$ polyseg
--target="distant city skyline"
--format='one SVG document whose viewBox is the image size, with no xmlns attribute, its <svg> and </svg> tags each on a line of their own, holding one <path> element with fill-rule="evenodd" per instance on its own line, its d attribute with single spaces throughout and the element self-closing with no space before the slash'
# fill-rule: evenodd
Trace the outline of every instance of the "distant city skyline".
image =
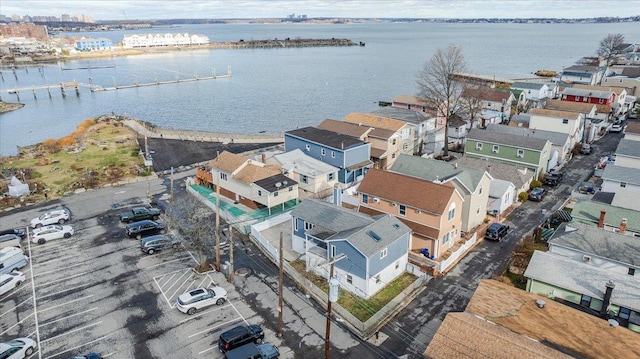
<svg viewBox="0 0 640 359">
<path fill-rule="evenodd" d="M 79 0 L 2 0 L 0 13 L 8 17 L 13 15 L 26 16 L 52 16 L 59 17 L 63 14 L 75 15 L 81 13 L 96 20 L 128 20 L 225 18 L 285 18 L 291 14 L 305 15 L 309 18 L 327 17 L 350 18 L 572 18 L 627 17 L 640 15 L 640 0 L 613 0 L 605 2 L 598 0 L 480 0 L 401 0 L 392 2 L 385 0 L 192 0 L 140 0 L 136 1 L 104 0 L 83 1 Z"/>
</svg>

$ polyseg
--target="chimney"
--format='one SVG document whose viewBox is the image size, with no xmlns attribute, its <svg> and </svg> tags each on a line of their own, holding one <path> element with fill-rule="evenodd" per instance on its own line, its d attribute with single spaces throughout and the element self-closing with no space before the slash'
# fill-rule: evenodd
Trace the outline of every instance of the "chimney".
<svg viewBox="0 0 640 359">
<path fill-rule="evenodd" d="M 341 149 L 344 149 L 344 141 L 342 141 L 341 144 Z"/>
<path fill-rule="evenodd" d="M 619 233 L 622 234 L 624 234 L 626 232 L 627 224 L 627 219 L 625 218 L 624 217 L 621 221 L 619 229 Z"/>
<path fill-rule="evenodd" d="M 611 298 L 613 289 L 615 288 L 615 284 L 610 280 L 606 283 L 606 289 L 602 305 L 600 312 L 601 317 L 607 316 L 606 315 Z"/>
<path fill-rule="evenodd" d="M 490 173 L 491 169 L 491 165 L 487 165 L 487 171 L 490 175 L 491 171 Z"/>
<path fill-rule="evenodd" d="M 216 151 L 216 160 L 219 161 L 219 157 L 220 153 L 219 151 Z"/>
<path fill-rule="evenodd" d="M 266 164 L 266 153 L 262 153 L 261 156 L 261 160 L 263 164 Z"/>
<path fill-rule="evenodd" d="M 604 228 L 606 212 L 606 210 L 601 210 L 599 219 L 598 224 L 598 228 Z"/>
</svg>

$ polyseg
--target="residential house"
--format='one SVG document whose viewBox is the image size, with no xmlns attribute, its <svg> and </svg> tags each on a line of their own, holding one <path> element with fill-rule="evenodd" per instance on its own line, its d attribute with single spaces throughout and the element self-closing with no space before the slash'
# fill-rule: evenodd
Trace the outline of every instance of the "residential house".
<svg viewBox="0 0 640 359">
<path fill-rule="evenodd" d="M 359 124 L 329 119 L 326 119 L 316 127 L 318 128 L 344 134 L 355 137 L 365 142 L 371 143 L 371 159 L 373 162 L 373 168 L 386 169 L 391 166 L 401 152 L 402 143 L 400 134 L 390 130 Z"/>
<path fill-rule="evenodd" d="M 604 269 L 608 271 L 637 277 L 640 283 L 640 242 L 637 238 L 579 222 L 565 222 L 560 225 L 548 241 L 549 252 L 560 255 Z"/>
<path fill-rule="evenodd" d="M 530 115 L 526 113 L 522 113 L 524 114 L 513 115 L 510 120 L 507 126 L 528 128 L 529 127 L 530 119 Z"/>
<path fill-rule="evenodd" d="M 501 180 L 514 184 L 514 192 L 512 195 L 513 201 L 517 200 L 518 194 L 529 190 L 531 181 L 536 177 L 535 171 L 534 171 L 525 166 L 521 166 L 505 162 L 498 161 L 485 158 L 481 158 L 466 156 L 462 156 L 462 157 L 455 159 L 454 162 L 462 166 L 470 167 L 486 171 L 491 175 L 492 179 L 490 185 L 490 196 L 489 201 L 491 201 L 491 189 L 494 180 Z"/>
<path fill-rule="evenodd" d="M 621 139 L 615 151 L 615 166 L 619 166 L 640 169 L 640 141 L 636 141 L 629 139 L 625 138 Z"/>
<path fill-rule="evenodd" d="M 448 139 L 449 144 L 454 144 L 462 147 L 465 138 L 468 130 L 469 124 L 465 121 L 458 115 L 454 114 L 449 120 L 448 125 Z"/>
<path fill-rule="evenodd" d="M 560 78 L 560 82 L 571 83 L 578 83 L 591 85 L 595 85 L 599 84 L 604 74 L 603 70 L 599 66 L 579 65 L 574 65 L 563 69 Z"/>
<path fill-rule="evenodd" d="M 501 133 L 505 135 L 517 135 L 536 138 L 549 140 L 551 143 L 551 153 L 549 161 L 549 167 L 553 168 L 557 165 L 565 163 L 571 159 L 571 151 L 572 149 L 569 134 L 564 133 L 527 128 L 492 124 L 487 127 L 487 131 L 491 131 Z"/>
<path fill-rule="evenodd" d="M 582 142 L 583 138 L 585 121 L 584 115 L 580 113 L 566 111 L 542 109 L 534 108 L 529 111 L 530 117 L 531 115 L 529 129 L 543 130 L 568 134 L 570 137 L 570 147 L 572 148 L 576 146 L 576 144 Z"/>
<path fill-rule="evenodd" d="M 510 110 L 511 115 L 520 113 L 524 111 L 528 108 L 528 99 L 525 91 L 519 89 L 509 88 L 495 87 L 491 90 L 505 93 L 509 93 L 513 94 L 514 99 L 511 105 L 511 112 Z"/>
<path fill-rule="evenodd" d="M 390 130 L 400 135 L 401 147 L 400 153 L 413 154 L 416 149 L 414 148 L 415 142 L 415 126 L 406 122 L 386 117 L 378 116 L 371 114 L 355 113 L 351 113 L 343 118 L 343 121 L 376 128 Z"/>
<path fill-rule="evenodd" d="M 284 175 L 280 166 L 270 165 L 250 159 L 245 158 L 239 155 L 224 151 L 206 165 L 199 167 L 196 172 L 196 183 L 207 186 L 217 191 L 216 185 L 220 187 L 219 191 L 221 195 L 253 209 L 266 208 L 270 209 L 277 206 L 283 206 L 287 203 L 298 203 L 298 182 Z"/>
<path fill-rule="evenodd" d="M 640 168 L 625 167 L 614 165 L 607 165 L 604 170 L 601 177 L 602 179 L 602 183 L 601 187 L 603 192 L 617 192 L 617 189 L 624 188 L 638 192 L 640 192 Z"/>
<path fill-rule="evenodd" d="M 77 50 L 84 51 L 107 50 L 110 50 L 113 46 L 112 41 L 106 38 L 88 38 L 82 37 L 75 41 L 75 47 Z"/>
<path fill-rule="evenodd" d="M 320 129 L 313 127 L 306 127 L 286 132 L 284 138 L 285 151 L 290 151 L 299 149 L 309 156 L 338 168 L 338 181 L 342 187 L 348 187 L 360 181 L 366 172 L 373 164 L 370 159 L 371 155 L 371 144 L 354 137 L 327 130 Z"/>
<path fill-rule="evenodd" d="M 444 117 L 436 117 L 436 110 L 420 111 L 394 106 L 383 107 L 370 113 L 374 115 L 386 117 L 406 122 L 415 125 L 415 141 L 413 147 L 416 149 L 413 154 L 420 155 L 440 155 L 444 146 L 444 127 L 445 121 Z M 394 97 L 394 105 L 396 99 L 401 95 Z"/>
<path fill-rule="evenodd" d="M 594 104 L 607 105 L 611 106 L 614 115 L 617 115 L 620 110 L 618 107 L 617 96 L 615 92 L 610 90 L 591 90 L 572 87 L 567 87 L 562 90 L 560 97 L 561 101 L 576 102 L 580 102 Z"/>
<path fill-rule="evenodd" d="M 452 163 L 431 159 L 414 156 L 402 155 L 389 170 L 389 171 L 413 177 L 424 180 L 442 184 L 447 183 L 451 183 L 463 197 L 461 212 L 462 226 L 461 224 L 462 231 L 469 232 L 479 225 L 483 223 L 487 212 L 487 206 L 489 199 L 489 189 L 492 178 L 486 171 L 470 167 L 460 166 L 456 163 Z"/>
<path fill-rule="evenodd" d="M 551 142 L 548 140 L 518 135 L 506 136 L 501 133 L 474 128 L 469 131 L 465 147 L 465 156 L 494 160 L 528 168 L 534 171 L 536 178 L 547 172 L 555 166 L 555 163 L 550 163 L 551 149 Z"/>
<path fill-rule="evenodd" d="M 480 126 L 485 128 L 488 123 L 487 118 L 498 118 L 500 122 L 508 120 L 512 113 L 511 107 L 516 101 L 516 99 L 512 92 L 504 92 L 489 88 L 482 87 L 480 88 L 465 88 L 462 94 L 462 98 L 475 98 L 481 100 L 481 107 L 483 111 Z"/>
<path fill-rule="evenodd" d="M 419 251 L 426 248 L 430 256 L 437 260 L 460 239 L 461 234 L 463 197 L 451 183 L 438 183 L 396 173 L 372 169 L 367 174 L 358 187 L 359 206 L 358 211 L 369 215 L 392 214 L 412 229 L 413 233 L 410 249 Z"/>
<path fill-rule="evenodd" d="M 329 279 L 327 261 L 340 255 L 346 255 L 344 259 L 336 261 L 334 265 L 334 278 L 338 279 L 340 287 L 364 299 L 369 298 L 406 271 L 409 244 L 411 239 L 411 229 L 391 215 L 370 216 L 315 199 L 306 199 L 292 210 L 292 240 L 293 250 L 304 255 L 307 270 Z"/>
<path fill-rule="evenodd" d="M 610 231 L 620 233 L 621 223 L 626 223 L 623 233 L 635 237 L 640 237 L 640 211 L 609 203 L 582 200 L 575 203 L 571 215 L 574 221 L 583 223 Z M 631 201 L 635 198 L 631 196 Z"/>
<path fill-rule="evenodd" d="M 629 121 L 626 125 L 624 132 L 624 140 L 640 141 L 640 122 L 634 121 Z"/>
<path fill-rule="evenodd" d="M 557 94 L 557 85 L 554 83 L 530 82 L 515 82 L 511 85 L 511 89 L 519 90 L 525 92 L 527 101 L 538 102 L 547 99 L 553 99 Z"/>
<path fill-rule="evenodd" d="M 298 183 L 299 199 L 313 198 L 326 198 L 331 196 L 333 188 L 338 184 L 338 175 L 339 169 L 329 164 L 308 156 L 300 149 L 295 150 L 274 155 L 266 160 L 268 164 L 276 164 L 284 170 L 284 175 L 294 180 Z"/>
<path fill-rule="evenodd" d="M 607 133 L 610 126 L 609 120 L 611 119 L 612 110 L 610 105 L 584 103 L 582 102 L 574 102 L 558 100 L 547 100 L 544 104 L 543 108 L 549 110 L 555 110 L 572 112 L 581 114 L 586 118 L 584 134 L 583 135 L 583 142 L 591 142 L 603 136 Z"/>
<path fill-rule="evenodd" d="M 579 84 L 575 84 L 571 87 L 575 89 L 580 89 L 587 90 L 595 92 L 602 92 L 606 93 L 610 91 L 615 94 L 614 101 L 611 105 L 614 110 L 618 113 L 626 113 L 628 110 L 628 105 L 626 101 L 627 97 L 627 91 L 624 87 L 604 86 L 599 86 Z M 602 99 L 602 102 L 606 102 L 606 99 Z M 601 104 L 600 100 L 598 97 L 598 103 Z M 589 100 L 596 100 L 594 98 Z"/>
<path fill-rule="evenodd" d="M 583 260 L 575 260 L 569 257 L 550 252 L 544 252 L 535 250 L 524 275 L 527 279 L 526 289 L 529 292 L 548 297 L 574 307 L 580 307 L 583 311 L 603 317 L 613 316 L 619 323 L 633 331 L 640 333 L 640 282 L 636 276 L 614 271 L 587 263 Z"/>
<path fill-rule="evenodd" d="M 640 96 L 640 67 L 636 66 L 621 66 L 623 67 L 614 66 L 609 68 L 608 76 L 603 79 L 602 86 L 614 86 L 626 88 L 628 95 L 637 97 Z M 636 53 L 640 55 L 640 52 Z"/>
<path fill-rule="evenodd" d="M 496 217 L 500 216 L 503 213 L 516 202 L 517 198 L 514 194 L 516 189 L 514 184 L 508 181 L 493 178 L 491 181 L 489 189 L 489 196 L 486 211 Z"/>
</svg>

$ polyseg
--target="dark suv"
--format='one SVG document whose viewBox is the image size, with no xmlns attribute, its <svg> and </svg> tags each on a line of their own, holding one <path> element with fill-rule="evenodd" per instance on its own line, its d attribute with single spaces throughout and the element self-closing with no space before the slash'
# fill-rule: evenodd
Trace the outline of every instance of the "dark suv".
<svg viewBox="0 0 640 359">
<path fill-rule="evenodd" d="M 158 222 L 149 220 L 145 220 L 136 222 L 126 225 L 125 230 L 127 237 L 132 238 L 140 239 L 149 235 L 162 234 L 166 233 L 166 224 L 162 222 Z"/>
<path fill-rule="evenodd" d="M 165 235 L 155 235 L 142 239 L 140 244 L 140 248 L 142 252 L 150 255 L 161 250 L 171 248 L 177 248 L 181 242 L 177 238 L 173 238 L 169 236 Z"/>
<path fill-rule="evenodd" d="M 259 325 L 249 325 L 247 326 L 237 326 L 221 334 L 219 338 L 219 350 L 224 353 L 225 352 L 244 345 L 251 342 L 260 343 L 264 340 L 264 331 Z"/>
<path fill-rule="evenodd" d="M 510 227 L 506 225 L 499 223 L 492 223 L 487 229 L 485 233 L 485 239 L 499 241 L 508 234 Z"/>
<path fill-rule="evenodd" d="M 559 172 L 551 172 L 546 175 L 544 182 L 546 185 L 555 186 L 559 184 L 562 181 L 563 177 L 563 173 Z"/>
</svg>

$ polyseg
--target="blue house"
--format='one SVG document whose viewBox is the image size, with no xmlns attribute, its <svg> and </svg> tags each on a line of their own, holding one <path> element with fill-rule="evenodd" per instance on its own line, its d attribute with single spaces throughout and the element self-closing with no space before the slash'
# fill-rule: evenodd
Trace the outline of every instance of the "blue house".
<svg viewBox="0 0 640 359">
<path fill-rule="evenodd" d="M 287 152 L 299 149 L 309 156 L 338 168 L 338 182 L 347 187 L 362 180 L 364 175 L 368 169 L 373 167 L 373 163 L 370 159 L 371 153 L 371 144 L 363 141 L 355 137 L 327 130 L 320 129 L 313 127 L 306 127 L 286 132 L 284 138 L 285 151 Z"/>
<path fill-rule="evenodd" d="M 328 279 L 329 275 L 329 266 L 324 264 L 330 259 L 342 254 L 347 257 L 334 263 L 334 277 L 339 280 L 341 288 L 367 299 L 405 272 L 408 259 L 408 253 L 412 230 L 392 215 L 387 214 L 372 216 L 357 212 L 316 199 L 305 199 L 292 212 L 292 243 L 294 251 L 304 255 L 306 270 L 311 271 Z"/>
<path fill-rule="evenodd" d="M 98 39 L 91 38 L 87 38 L 83 37 L 75 42 L 75 48 L 81 51 L 105 50 L 112 49 L 113 45 L 112 41 L 106 38 L 96 38 Z"/>
</svg>

